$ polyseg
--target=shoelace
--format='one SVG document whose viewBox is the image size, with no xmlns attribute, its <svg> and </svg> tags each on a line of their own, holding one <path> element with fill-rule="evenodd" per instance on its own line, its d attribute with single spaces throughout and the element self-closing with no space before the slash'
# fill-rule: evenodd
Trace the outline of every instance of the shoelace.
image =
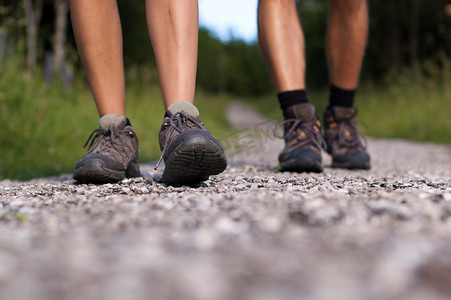
<svg viewBox="0 0 451 300">
<path fill-rule="evenodd" d="M 198 128 L 203 129 L 203 123 L 199 120 L 190 115 L 181 112 L 177 112 L 169 118 L 169 122 L 165 123 L 165 127 L 170 126 L 180 133 L 192 128 Z M 157 170 L 165 154 L 171 140 L 169 137 L 165 142 L 161 155 L 154 169 Z"/>
<path fill-rule="evenodd" d="M 83 147 L 85 148 L 88 144 L 90 142 L 91 142 L 88 148 L 88 149 L 92 147 L 97 140 L 102 136 L 109 137 L 111 142 L 112 147 L 116 150 L 118 149 L 114 146 L 116 145 L 120 146 L 125 144 L 125 141 L 124 143 L 120 143 L 116 142 L 115 137 L 115 135 L 119 134 L 124 135 L 127 140 L 127 135 L 132 135 L 132 133 L 128 131 L 116 129 L 114 128 L 109 127 L 107 128 L 99 128 L 93 131 L 89 136 Z"/>
<path fill-rule="evenodd" d="M 359 133 L 356 126 L 357 123 L 367 126 L 363 122 L 358 120 L 352 119 L 342 119 L 338 124 L 338 135 L 339 143 L 344 146 L 348 148 L 357 148 L 361 147 L 366 148 L 367 146 L 367 142 L 364 136 Z M 349 135 L 345 133 L 349 131 Z"/>
<path fill-rule="evenodd" d="M 327 146 L 326 143 L 321 133 L 314 130 L 314 126 L 318 119 L 316 117 L 313 121 L 309 122 L 305 122 L 300 119 L 287 119 L 279 123 L 279 124 L 283 126 L 287 124 L 293 123 L 290 128 L 284 136 L 290 136 L 296 129 L 302 130 L 305 134 L 305 138 L 300 138 L 296 134 L 296 138 L 299 142 L 299 147 L 304 147 L 309 145 L 313 145 L 320 149 L 326 150 Z M 284 137 L 277 134 L 274 134 L 282 139 Z"/>
</svg>

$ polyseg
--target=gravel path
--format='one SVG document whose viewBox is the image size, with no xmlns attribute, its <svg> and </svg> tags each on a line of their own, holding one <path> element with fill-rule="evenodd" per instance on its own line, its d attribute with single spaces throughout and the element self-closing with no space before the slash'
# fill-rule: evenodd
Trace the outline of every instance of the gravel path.
<svg viewBox="0 0 451 300">
<path fill-rule="evenodd" d="M 151 164 L 142 166 L 143 177 L 105 185 L 76 185 L 69 175 L 23 182 L 0 180 L 0 299 L 31 299 L 35 300 L 70 299 L 197 299 L 201 300 L 242 299 L 449 299 L 451 292 L 451 150 L 448 146 L 393 140 L 368 140 L 373 167 L 370 171 L 351 171 L 330 169 L 330 158 L 324 157 L 326 168 L 323 174 L 276 173 L 275 169 L 282 142 L 269 134 L 272 123 L 254 124 L 264 121 L 256 113 L 234 104 L 229 111 L 230 120 L 242 128 L 223 139 L 229 150 L 230 164 L 226 172 L 196 187 L 170 187 L 157 182 L 162 170 L 154 171 Z M 244 128 L 232 116 L 254 122 L 253 126 Z"/>
</svg>

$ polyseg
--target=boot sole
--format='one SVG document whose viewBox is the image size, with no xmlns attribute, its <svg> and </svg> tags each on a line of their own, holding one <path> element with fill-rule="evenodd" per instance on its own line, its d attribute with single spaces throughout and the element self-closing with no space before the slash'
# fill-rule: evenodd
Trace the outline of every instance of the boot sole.
<svg viewBox="0 0 451 300">
<path fill-rule="evenodd" d="M 207 180 L 210 175 L 216 175 L 221 173 L 227 168 L 227 161 L 224 153 L 221 147 L 214 142 L 210 133 L 206 132 L 198 132 L 190 136 L 183 137 L 181 143 L 171 154 L 165 161 L 166 166 L 162 176 L 162 181 L 167 184 L 192 184 Z"/>
<path fill-rule="evenodd" d="M 301 159 L 303 160 L 296 159 L 288 160 L 283 162 L 279 162 L 279 168 L 278 166 L 279 171 L 284 172 L 295 172 L 299 173 L 308 172 L 319 173 L 323 172 L 323 168 L 320 161 L 315 160 L 306 158 Z"/>
<path fill-rule="evenodd" d="M 310 172 L 319 173 L 323 171 L 321 154 L 319 152 L 308 149 L 299 149 L 296 151 L 294 151 L 288 154 L 279 154 L 279 165 L 278 170 L 282 172 L 298 172 L 296 173 Z"/>
<path fill-rule="evenodd" d="M 342 162 L 344 163 L 333 162 L 332 164 L 332 168 L 337 168 L 355 170 L 360 169 L 365 170 L 369 170 L 371 167 L 369 162 Z"/>
<path fill-rule="evenodd" d="M 97 159 L 89 160 L 85 162 L 74 171 L 73 178 L 77 181 L 81 183 L 91 183 L 98 184 L 109 183 L 113 183 L 121 181 L 126 178 L 138 177 L 140 176 L 140 172 L 138 163 L 134 162 L 130 163 L 126 171 L 122 171 L 114 170 L 106 168 L 101 160 Z"/>
<path fill-rule="evenodd" d="M 352 155 L 350 155 L 346 157 L 341 157 L 340 159 L 334 158 L 332 160 L 332 168 L 338 168 L 355 170 L 356 169 L 360 169 L 367 170 L 371 168 L 369 156 L 368 155 L 364 155 L 360 153 L 355 153 Z"/>
</svg>

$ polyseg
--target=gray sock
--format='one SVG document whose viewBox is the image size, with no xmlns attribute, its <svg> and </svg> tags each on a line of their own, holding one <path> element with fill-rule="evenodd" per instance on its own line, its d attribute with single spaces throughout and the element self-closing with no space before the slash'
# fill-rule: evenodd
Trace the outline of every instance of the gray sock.
<svg viewBox="0 0 451 300">
<path fill-rule="evenodd" d="M 127 122 L 127 118 L 125 116 L 117 114 L 108 114 L 99 119 L 99 123 L 101 128 L 109 128 L 107 127 L 116 128 L 124 128 Z"/>
<path fill-rule="evenodd" d="M 174 103 L 168 107 L 168 111 L 173 114 L 177 113 L 178 112 L 185 113 L 195 118 L 199 118 L 199 112 L 196 107 L 192 104 L 186 101 L 179 101 Z"/>
</svg>

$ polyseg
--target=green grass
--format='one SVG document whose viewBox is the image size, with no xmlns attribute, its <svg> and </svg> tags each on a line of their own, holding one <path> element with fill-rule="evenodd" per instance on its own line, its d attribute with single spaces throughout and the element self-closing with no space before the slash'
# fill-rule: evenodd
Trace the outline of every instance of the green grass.
<svg viewBox="0 0 451 300">
<path fill-rule="evenodd" d="M 360 126 L 361 132 L 368 136 L 386 138 L 397 138 L 438 143 L 451 144 L 451 119 L 450 115 L 451 109 L 451 79 L 449 74 L 436 74 L 434 80 L 411 74 L 399 75 L 391 84 L 376 85 L 372 84 L 363 84 L 358 91 L 355 104 L 359 111 L 357 118 L 365 123 L 368 127 Z M 256 103 L 256 108 L 267 117 L 281 117 L 280 111 L 275 109 L 278 105 L 275 95 L 265 97 L 261 97 Z M 322 114 L 328 103 L 328 94 L 326 89 L 321 91 L 308 91 L 309 99 L 316 106 L 318 113 Z"/>
<path fill-rule="evenodd" d="M 22 180 L 65 173 L 72 173 L 74 166 L 74 162 L 82 156 L 86 150 L 82 147 L 91 132 L 98 127 L 98 115 L 87 84 L 79 80 L 71 88 L 63 88 L 58 85 L 49 86 L 38 77 L 25 72 L 19 61 L 0 61 L 0 143 L 1 147 L 0 164 L 0 180 L 5 178 Z M 158 159 L 160 154 L 158 142 L 158 133 L 164 114 L 164 110 L 159 89 L 155 84 L 147 86 L 135 84 L 130 86 L 127 92 L 127 114 L 139 136 L 140 142 L 140 162 L 147 162 Z M 230 100 L 227 96 L 213 97 L 200 93 L 196 96 L 196 104 L 201 114 L 201 118 L 211 132 L 218 137 L 224 135 L 230 130 L 224 115 L 225 110 Z M 42 74 L 38 71 L 34 74 Z"/>
<path fill-rule="evenodd" d="M 361 100 L 359 106 L 360 110 L 359 117 L 370 127 L 367 131 L 370 136 L 390 138 L 399 138 L 422 141 L 451 144 L 451 119 L 449 115 L 451 111 L 451 87 L 447 86 L 437 86 L 429 87 L 420 85 L 400 86 L 395 85 L 381 90 L 376 87 L 368 87 L 362 91 Z"/>
<path fill-rule="evenodd" d="M 76 80 L 75 84 L 69 88 L 63 88 L 58 85 L 49 86 L 40 79 L 42 72 L 37 71 L 34 76 L 27 72 L 19 60 L 0 61 L 0 179 L 27 179 L 73 172 L 74 162 L 84 154 L 85 150 L 82 146 L 90 133 L 98 127 L 98 115 L 87 84 L 81 80 Z M 363 84 L 358 91 L 356 105 L 360 111 L 358 117 L 368 125 L 368 129 L 362 128 L 362 133 L 368 136 L 390 138 L 400 138 L 451 144 L 451 119 L 449 115 L 451 108 L 451 74 L 435 73 L 435 68 L 429 68 L 427 77 L 414 74 L 397 74 L 388 85 Z M 147 162 L 158 159 L 160 153 L 157 136 L 164 112 L 159 89 L 155 82 L 147 85 L 140 84 L 131 77 L 127 92 L 127 114 L 140 138 L 140 162 Z M 195 102 L 201 113 L 201 119 L 212 133 L 219 138 L 226 136 L 231 130 L 225 117 L 226 108 L 235 97 L 211 95 L 198 92 Z M 282 117 L 275 95 L 269 95 L 264 97 L 240 99 L 253 105 L 267 117 Z M 327 90 L 321 91 L 309 91 L 309 96 L 319 112 L 323 111 L 327 104 Z M 450 62 L 447 69 L 451 70 Z"/>
</svg>

